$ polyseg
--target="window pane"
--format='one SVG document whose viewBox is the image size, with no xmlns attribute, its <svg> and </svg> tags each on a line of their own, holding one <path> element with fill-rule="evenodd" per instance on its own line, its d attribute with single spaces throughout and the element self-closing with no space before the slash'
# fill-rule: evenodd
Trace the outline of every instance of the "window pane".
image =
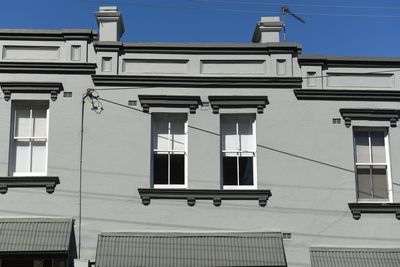
<svg viewBox="0 0 400 267">
<path fill-rule="evenodd" d="M 32 110 L 33 126 L 33 136 L 36 137 L 47 137 L 47 122 L 46 118 L 47 114 L 47 110 L 45 109 L 34 109 Z"/>
<path fill-rule="evenodd" d="M 170 184 L 184 184 L 184 155 L 182 154 L 170 154 Z"/>
<path fill-rule="evenodd" d="M 355 137 L 356 153 L 356 159 L 357 163 L 370 163 L 369 144 L 369 136 L 367 131 L 358 131 L 354 133 Z"/>
<path fill-rule="evenodd" d="M 240 147 L 241 151 L 253 151 L 255 150 L 253 134 L 253 119 L 249 117 L 246 116 L 239 119 L 238 122 L 239 137 Z"/>
<path fill-rule="evenodd" d="M 225 150 L 231 150 L 235 151 L 239 150 L 239 143 L 236 126 L 237 121 L 233 118 L 229 118 L 225 116 L 221 116 L 221 129 L 222 149 Z"/>
<path fill-rule="evenodd" d="M 374 198 L 387 199 L 388 199 L 388 187 L 387 183 L 386 166 L 375 166 L 374 165 L 372 174 L 373 188 Z"/>
<path fill-rule="evenodd" d="M 19 106 L 16 110 L 16 117 L 15 136 L 18 137 L 27 137 L 31 136 L 30 127 L 30 109 L 19 108 Z"/>
<path fill-rule="evenodd" d="M 242 185 L 253 185 L 253 157 L 240 157 L 239 160 L 239 184 Z"/>
<path fill-rule="evenodd" d="M 44 141 L 35 141 L 33 142 L 32 143 L 32 172 L 45 172 L 46 170 L 46 142 Z"/>
<path fill-rule="evenodd" d="M 223 184 L 226 185 L 238 185 L 237 176 L 237 157 L 223 157 Z"/>
<path fill-rule="evenodd" d="M 185 149 L 185 123 L 186 119 L 184 116 L 178 115 L 180 116 L 176 115 L 172 116 L 170 121 L 171 125 L 170 134 L 171 132 L 171 149 L 177 151 L 184 151 Z"/>
<path fill-rule="evenodd" d="M 16 141 L 15 144 L 15 172 L 30 172 L 30 151 L 29 142 L 27 141 Z"/>
<path fill-rule="evenodd" d="M 364 199 L 367 198 L 372 198 L 371 187 L 371 185 L 370 166 L 358 166 L 357 169 L 357 178 L 358 194 L 358 198 Z"/>
<path fill-rule="evenodd" d="M 383 131 L 372 131 L 370 132 L 372 151 L 372 162 L 377 163 L 386 163 L 385 147 L 385 143 L 384 141 L 385 135 Z"/>
<path fill-rule="evenodd" d="M 158 117 L 160 118 L 155 118 L 153 121 L 153 137 L 154 149 L 165 151 L 169 150 L 169 144 L 168 146 L 169 141 L 168 130 L 168 122 L 169 121 L 164 118 Z"/>
<path fill-rule="evenodd" d="M 168 184 L 168 155 L 166 154 L 153 154 L 153 168 L 154 184 Z"/>
</svg>

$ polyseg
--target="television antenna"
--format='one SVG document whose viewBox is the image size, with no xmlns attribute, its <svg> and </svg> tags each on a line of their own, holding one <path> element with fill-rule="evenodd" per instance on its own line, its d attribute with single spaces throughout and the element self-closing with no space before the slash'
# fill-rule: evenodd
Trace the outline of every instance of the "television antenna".
<svg viewBox="0 0 400 267">
<path fill-rule="evenodd" d="M 289 9 L 288 5 L 282 5 L 281 8 L 281 12 L 283 23 L 283 38 L 285 42 L 286 40 L 286 33 L 285 16 L 288 14 L 294 18 L 302 23 L 306 23 L 303 19 L 294 13 Z"/>
</svg>

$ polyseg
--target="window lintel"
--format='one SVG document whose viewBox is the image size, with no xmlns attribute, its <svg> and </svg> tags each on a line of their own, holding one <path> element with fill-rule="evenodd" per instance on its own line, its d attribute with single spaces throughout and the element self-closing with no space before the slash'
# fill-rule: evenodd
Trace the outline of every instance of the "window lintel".
<svg viewBox="0 0 400 267">
<path fill-rule="evenodd" d="M 400 117 L 400 110 L 394 109 L 340 109 L 341 116 L 342 116 L 345 122 L 345 127 L 351 127 L 351 120 L 368 120 L 385 121 L 389 121 L 391 127 L 396 127 L 398 121 Z"/>
</svg>

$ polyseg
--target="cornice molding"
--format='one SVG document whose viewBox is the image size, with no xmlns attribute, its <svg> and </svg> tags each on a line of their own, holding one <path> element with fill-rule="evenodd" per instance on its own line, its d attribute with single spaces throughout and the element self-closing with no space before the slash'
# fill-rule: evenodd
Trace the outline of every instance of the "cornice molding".
<svg viewBox="0 0 400 267">
<path fill-rule="evenodd" d="M 181 108 L 188 108 L 191 114 L 195 114 L 197 109 L 201 104 L 201 100 L 199 96 L 165 95 L 139 95 L 138 97 L 144 112 L 149 112 L 150 107 L 158 107 Z"/>
<path fill-rule="evenodd" d="M 343 101 L 400 101 L 400 91 L 388 90 L 349 90 L 343 89 L 339 90 L 325 89 L 298 89 L 294 90 L 295 97 L 299 100 L 320 100 Z"/>
<path fill-rule="evenodd" d="M 92 76 L 95 86 L 102 86 L 116 87 L 125 86 L 138 86 L 161 87 L 195 87 L 208 88 L 212 87 L 223 88 L 237 87 L 264 88 L 289 88 L 287 89 L 301 88 L 302 82 L 302 77 L 285 77 L 287 78 L 279 77 L 213 77 L 191 76 L 153 76 L 121 75 L 94 75 Z"/>
<path fill-rule="evenodd" d="M 375 67 L 396 68 L 400 68 L 400 58 L 380 57 L 363 57 L 341 56 L 333 56 L 311 55 L 300 55 L 298 59 L 299 64 L 308 66 L 312 65 L 321 66 L 324 68 L 333 67 Z"/>
<path fill-rule="evenodd" d="M 242 190 L 240 189 L 236 190 L 214 189 L 166 189 L 144 188 L 139 188 L 138 191 L 140 196 L 142 200 L 143 205 L 149 206 L 151 199 L 186 199 L 189 206 L 194 206 L 197 200 L 213 200 L 214 206 L 220 206 L 223 200 L 258 200 L 261 207 L 266 207 L 268 199 L 272 196 L 271 190 L 262 190 L 258 189 L 250 190 Z"/>
<path fill-rule="evenodd" d="M 237 96 L 209 96 L 210 105 L 212 108 L 214 114 L 218 114 L 220 108 L 255 108 L 259 114 L 263 113 L 264 108 L 269 104 L 268 97 L 266 96 L 253 96 L 239 95 Z"/>
<path fill-rule="evenodd" d="M 348 203 L 349 209 L 350 209 L 354 219 L 358 221 L 361 217 L 361 213 L 394 213 L 397 220 L 400 220 L 400 203 L 375 203 L 371 202 L 373 203 Z"/>
<path fill-rule="evenodd" d="M 9 177 L 0 177 L 0 194 L 6 194 L 9 188 L 33 187 L 45 187 L 47 193 L 52 194 L 55 190 L 56 185 L 60 184 L 59 177 L 53 176 L 13 176 Z"/>
<path fill-rule="evenodd" d="M 16 93 L 23 93 L 44 94 L 50 94 L 53 101 L 57 100 L 57 96 L 62 90 L 63 92 L 63 87 L 62 83 L 46 82 L 0 82 L 0 87 L 3 92 L 5 101 L 9 101 L 11 98 L 11 94 Z"/>
<path fill-rule="evenodd" d="M 400 116 L 400 110 L 390 109 L 340 109 L 341 116 L 342 116 L 345 122 L 345 127 L 351 127 L 351 120 L 368 120 L 385 121 L 389 121 L 391 127 L 396 127 Z"/>
<path fill-rule="evenodd" d="M 90 29 L 73 29 L 51 30 L 45 30 L 23 29 L 0 29 L 0 40 L 10 40 L 33 41 L 55 41 L 78 40 L 85 40 L 89 42 L 98 39 L 98 32 Z"/>
<path fill-rule="evenodd" d="M 96 63 L 76 63 L 54 62 L 6 62 L 2 61 L 4 62 L 0 62 L 0 73 L 28 73 L 51 74 L 88 74 L 93 75 L 96 71 Z"/>
</svg>

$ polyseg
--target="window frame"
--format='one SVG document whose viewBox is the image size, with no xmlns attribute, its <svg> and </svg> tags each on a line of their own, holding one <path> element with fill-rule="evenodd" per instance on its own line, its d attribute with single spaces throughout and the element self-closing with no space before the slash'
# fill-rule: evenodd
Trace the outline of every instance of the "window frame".
<svg viewBox="0 0 400 267">
<path fill-rule="evenodd" d="M 11 113 L 11 121 L 12 125 L 10 128 L 10 134 L 9 171 L 9 175 L 14 177 L 27 176 L 47 176 L 48 170 L 48 155 L 49 133 L 49 101 L 37 100 L 16 100 L 12 102 Z M 37 140 L 41 141 L 45 141 L 46 145 L 45 152 L 46 153 L 45 160 L 44 172 L 16 172 L 16 143 L 18 139 L 23 140 L 28 140 L 30 149 L 30 168 L 32 168 L 32 158 L 31 143 Z M 16 113 L 19 106 L 23 106 L 29 108 L 30 112 L 30 131 L 32 136 L 32 121 L 33 121 L 32 114 L 34 107 L 46 107 L 46 137 L 35 137 L 33 136 L 16 137 L 16 130 L 17 124 L 16 120 L 17 118 Z"/>
<path fill-rule="evenodd" d="M 229 190 L 244 189 L 242 190 L 251 189 L 257 189 L 257 146 L 256 125 L 257 115 L 254 113 L 221 113 L 219 118 L 220 120 L 220 180 L 221 188 Z M 254 151 L 239 151 L 224 150 L 223 147 L 224 142 L 223 139 L 224 137 L 222 129 L 222 117 L 247 117 L 248 119 L 252 118 L 252 136 L 254 148 Z M 224 185 L 224 181 L 223 164 L 224 153 L 237 153 L 237 164 L 239 164 L 238 160 L 240 156 L 239 155 L 243 153 L 253 153 L 253 185 L 237 185 Z M 236 121 L 236 136 L 239 137 L 238 130 L 238 124 Z M 237 173 L 239 172 L 239 168 L 237 168 Z"/>
<path fill-rule="evenodd" d="M 393 203 L 393 191 L 391 171 L 390 151 L 389 134 L 389 129 L 386 127 L 371 127 L 353 126 L 353 144 L 354 166 L 355 178 L 356 198 L 356 202 L 361 203 Z M 386 166 L 386 176 L 387 182 L 388 198 L 358 198 L 358 187 L 357 166 Z M 357 162 L 356 136 L 355 135 L 356 132 L 370 132 L 373 131 L 379 131 L 384 133 L 384 137 L 385 155 L 386 163 L 372 163 L 371 160 L 372 150 L 370 133 L 369 136 L 369 143 L 368 147 L 370 160 L 369 159 L 369 163 Z"/>
<path fill-rule="evenodd" d="M 161 189 L 165 188 L 166 189 L 176 188 L 183 189 L 188 189 L 188 114 L 179 112 L 152 112 L 151 121 L 151 157 L 150 155 L 151 161 L 151 187 Z M 155 122 L 156 117 L 169 120 L 168 121 L 169 126 L 171 122 L 170 118 L 174 116 L 185 116 L 184 127 L 184 131 L 185 139 L 184 137 L 185 142 L 184 151 L 165 150 L 159 150 L 154 148 Z M 155 184 L 154 179 L 154 154 L 166 154 L 173 153 L 178 154 L 184 154 L 184 184 Z M 168 128 L 168 135 L 170 135 L 170 125 Z M 167 174 L 170 176 L 170 173 Z"/>
</svg>

